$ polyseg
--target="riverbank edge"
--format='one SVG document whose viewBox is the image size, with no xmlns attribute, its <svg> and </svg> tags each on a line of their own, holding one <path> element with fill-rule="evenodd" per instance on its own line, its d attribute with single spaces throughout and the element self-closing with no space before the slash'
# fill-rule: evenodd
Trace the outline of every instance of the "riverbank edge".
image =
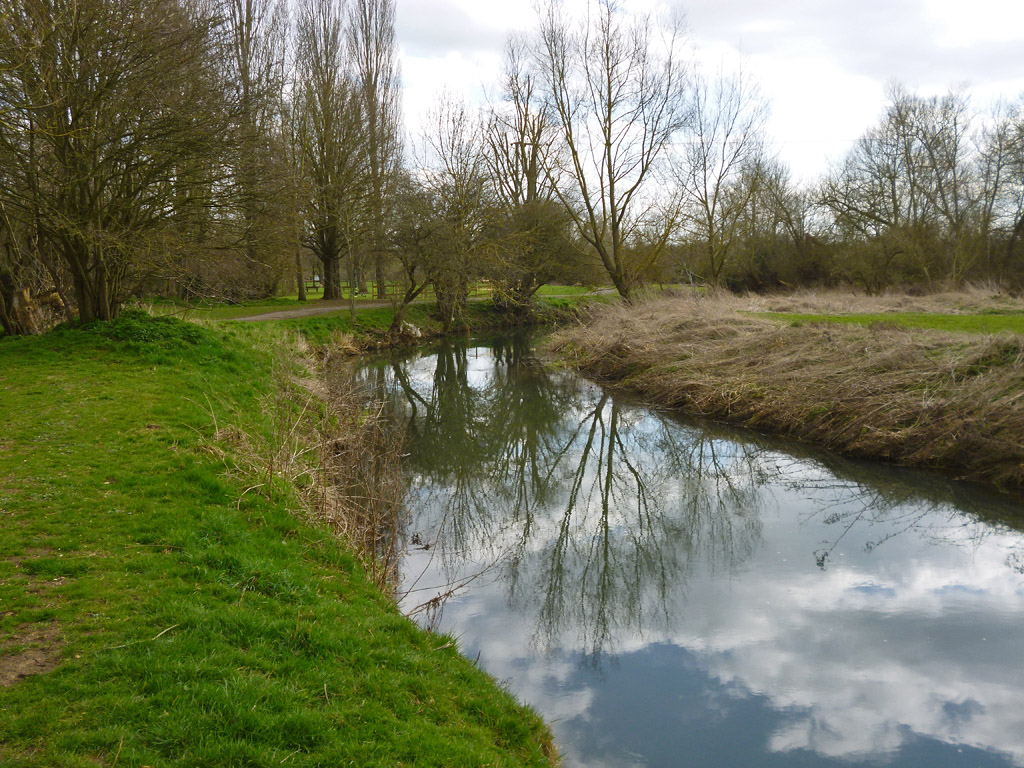
<svg viewBox="0 0 1024 768">
<path fill-rule="evenodd" d="M 461 320 L 455 327 L 445 328 L 436 316 L 436 303 L 419 303 L 408 306 L 404 313 L 404 321 L 398 334 L 391 331 L 393 308 L 380 307 L 357 310 L 356 315 L 313 315 L 305 317 L 261 321 L 257 324 L 293 332 L 318 351 L 351 354 L 413 348 L 421 344 L 441 338 L 478 333 L 519 330 L 529 328 L 554 328 L 576 323 L 581 312 L 585 312 L 588 307 L 601 305 L 608 302 L 607 296 L 582 295 L 578 297 L 539 298 L 520 315 L 510 315 L 500 310 L 487 300 L 469 303 Z M 204 321 L 238 323 L 238 320 Z"/>
<path fill-rule="evenodd" d="M 545 347 L 555 359 L 602 383 L 625 390 L 653 404 L 697 416 L 812 443 L 842 455 L 943 472 L 959 479 L 980 482 L 1017 495 L 1024 488 L 1024 338 L 1014 334 L 981 335 L 920 330 L 880 324 L 863 327 L 830 323 L 785 322 L 736 313 L 735 309 L 701 297 L 669 297 L 591 308 L 582 314 L 579 325 L 555 333 Z"/>
<path fill-rule="evenodd" d="M 6 766 L 79 765 L 93 761 L 156 765 L 311 764 L 355 759 L 365 764 L 409 759 L 424 765 L 474 765 L 496 759 L 503 765 L 558 765 L 548 726 L 455 649 L 455 640 L 418 629 L 363 573 L 348 545 L 304 514 L 296 514 L 301 478 L 261 477 L 250 456 L 268 452 L 253 441 L 278 441 L 281 414 L 310 408 L 309 386 L 291 386 L 306 373 L 292 358 L 284 363 L 286 388 L 274 383 L 272 347 L 292 347 L 297 338 L 278 327 L 247 331 L 133 316 L 102 328 L 62 329 L 43 337 L 1 340 L 2 421 L 16 426 L 0 438 L 0 516 L 8 518 L 0 534 L 0 657 L 8 668 L 20 660 L 43 660 L 37 673 L 0 680 L 0 757 Z M 293 667 L 308 656 L 323 689 L 297 692 L 302 675 Z M 94 443 L 118 454 L 118 465 L 88 466 Z M 235 698 L 235 687 L 248 689 L 239 702 L 223 701 L 202 682 L 205 676 L 225 678 L 212 686 Z M 361 745 L 342 738 L 355 718 L 370 722 Z M 294 629 L 290 634 L 248 610 L 249 603 Z M 373 683 L 393 665 L 398 677 L 374 692 Z M 195 495 L 204 499 L 184 502 L 168 519 L 160 508 Z M 164 671 L 177 681 L 155 687 L 151 676 Z M 174 676 L 193 665 L 199 681 Z M 224 669 L 210 669 L 220 653 L 230 657 Z M 255 732 L 239 732 L 235 718 L 247 720 Z M 358 616 L 338 614 L 346 604 L 357 604 Z M 59 435 L 48 432 L 54 424 L 75 425 Z M 233 638 L 222 644 L 220 634 L 233 622 Z M 354 706 L 360 690 L 374 702 Z M 357 661 L 366 670 L 339 670 Z M 210 694 L 217 704 L 195 701 Z"/>
</svg>

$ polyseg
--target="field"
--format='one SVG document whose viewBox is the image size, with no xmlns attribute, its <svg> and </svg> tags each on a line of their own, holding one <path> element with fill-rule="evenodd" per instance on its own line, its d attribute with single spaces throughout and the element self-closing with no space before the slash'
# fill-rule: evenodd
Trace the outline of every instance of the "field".
<svg viewBox="0 0 1024 768">
<path fill-rule="evenodd" d="M 997 292 L 975 289 L 958 292 L 932 294 L 923 296 L 887 295 L 875 297 L 839 292 L 800 292 L 783 296 L 716 297 L 716 304 L 734 306 L 738 310 L 791 323 L 835 322 L 862 325 L 885 323 L 906 327 L 955 332 L 991 334 L 1007 331 L 1024 335 L 1024 300 Z"/>
<path fill-rule="evenodd" d="M 233 303 L 204 302 L 198 303 L 186 303 L 164 300 L 144 302 L 146 309 L 160 315 L 178 316 L 187 319 L 220 320 L 244 318 L 285 311 L 295 311 L 331 307 L 331 314 L 341 315 L 350 312 L 350 300 L 348 294 L 342 299 L 328 301 L 322 300 L 322 293 L 309 293 L 306 302 L 299 302 L 297 294 Z M 545 285 L 538 290 L 536 297 L 542 301 L 552 297 L 580 297 L 596 293 L 607 292 L 608 288 L 594 288 L 582 286 Z M 370 283 L 371 293 L 358 295 L 355 300 L 356 312 L 390 305 L 390 301 L 377 299 L 372 292 L 374 285 Z M 476 299 L 485 298 L 490 295 L 490 288 L 485 284 L 474 284 L 470 290 L 470 297 Z M 434 301 L 434 293 L 428 288 L 417 301 L 418 305 Z"/>
</svg>

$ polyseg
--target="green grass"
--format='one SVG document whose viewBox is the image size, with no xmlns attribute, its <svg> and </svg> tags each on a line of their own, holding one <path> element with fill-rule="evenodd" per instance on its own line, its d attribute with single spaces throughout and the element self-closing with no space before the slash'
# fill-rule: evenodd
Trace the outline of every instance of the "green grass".
<svg viewBox="0 0 1024 768">
<path fill-rule="evenodd" d="M 394 311 L 389 307 L 359 309 L 354 318 L 346 311 L 340 314 L 326 314 L 290 319 L 265 321 L 267 325 L 300 333 L 311 343 L 319 345 L 329 344 L 334 333 L 345 333 L 364 338 L 377 338 L 382 339 L 391 326 Z M 405 320 L 431 334 L 440 333 L 440 325 L 433 316 L 437 305 L 429 304 L 415 304 L 406 309 Z"/>
<path fill-rule="evenodd" d="M 578 296 L 592 293 L 601 288 L 573 285 L 549 285 L 540 286 L 537 292 L 537 297 L 554 296 Z"/>
<path fill-rule="evenodd" d="M 281 332 L 271 327 L 228 324 L 211 328 L 130 313 L 114 323 L 57 330 L 39 338 L 0 338 L 0 650 L 0 672 L 34 648 L 47 650 L 56 668 L 0 688 L 0 764 L 7 766 L 415 766 L 544 765 L 545 730 L 537 717 L 519 706 L 442 638 L 426 633 L 404 618 L 364 576 L 354 557 L 325 530 L 296 518 L 289 489 L 281 488 L 270 498 L 246 490 L 253 480 L 228 471 L 220 456 L 235 449 L 214 431 L 231 423 L 269 440 L 273 415 L 263 406 L 272 389 L 270 344 Z"/>
<path fill-rule="evenodd" d="M 153 313 L 165 315 L 182 315 L 211 320 L 227 320 L 256 315 L 318 306 L 322 299 L 322 293 L 309 293 L 306 302 L 300 302 L 296 293 L 287 295 L 241 302 L 236 304 L 218 303 L 204 303 L 184 304 L 173 300 L 161 299 L 152 301 Z M 577 286 L 545 285 L 538 290 L 537 297 L 577 297 L 593 293 L 593 288 Z M 377 304 L 382 300 L 376 298 L 373 292 L 374 283 L 369 283 L 370 293 L 356 296 L 356 309 L 361 312 L 361 306 Z M 344 304 L 338 306 L 337 315 L 349 311 L 347 293 L 342 300 Z M 429 287 L 421 296 L 421 301 L 432 301 L 435 296 Z M 486 296 L 483 288 L 471 290 L 471 296 Z"/>
<path fill-rule="evenodd" d="M 297 333 L 316 346 L 330 344 L 337 333 L 350 334 L 370 346 L 387 343 L 386 337 L 393 319 L 393 310 L 389 307 L 359 308 L 353 318 L 347 311 L 321 314 L 297 318 L 270 320 L 259 323 L 274 329 Z M 566 297 L 541 297 L 536 302 L 531 322 L 538 324 L 553 324 L 566 317 L 583 301 L 599 301 L 603 297 L 570 296 Z M 469 302 L 466 308 L 463 331 L 484 331 L 507 326 L 508 318 L 499 312 L 489 300 Z M 405 321 L 420 330 L 424 337 L 436 337 L 442 335 L 443 329 L 436 316 L 437 308 L 434 303 L 416 303 L 407 307 L 404 316 Z"/>
<path fill-rule="evenodd" d="M 323 298 L 318 294 L 310 294 L 306 302 L 300 302 L 295 295 L 240 302 L 239 304 L 183 305 L 171 303 L 154 303 L 154 311 L 158 314 L 182 314 L 186 316 L 211 320 L 227 320 L 255 315 L 317 306 Z M 356 298 L 356 306 L 379 302 L 371 296 L 362 295 Z M 348 297 L 344 306 L 340 306 L 338 311 L 348 311 Z"/>
<path fill-rule="evenodd" d="M 749 314 L 796 323 L 830 322 L 863 325 L 885 323 L 908 327 L 957 332 L 989 334 L 1007 331 L 1018 334 L 1024 334 L 1024 313 L 960 314 L 922 313 L 871 313 L 832 315 L 820 314 L 773 313 L 751 313 Z"/>
</svg>

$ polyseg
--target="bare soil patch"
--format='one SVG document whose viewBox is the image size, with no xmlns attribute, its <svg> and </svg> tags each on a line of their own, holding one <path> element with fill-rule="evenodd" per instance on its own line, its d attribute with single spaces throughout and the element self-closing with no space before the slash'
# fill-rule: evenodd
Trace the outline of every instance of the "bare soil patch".
<svg viewBox="0 0 1024 768">
<path fill-rule="evenodd" d="M 26 677 L 47 672 L 59 666 L 63 648 L 60 634 L 60 628 L 57 621 L 45 624 L 22 624 L 15 628 L 14 632 L 0 643 L 0 687 L 11 686 Z M 11 649 L 22 649 L 15 652 Z"/>
</svg>

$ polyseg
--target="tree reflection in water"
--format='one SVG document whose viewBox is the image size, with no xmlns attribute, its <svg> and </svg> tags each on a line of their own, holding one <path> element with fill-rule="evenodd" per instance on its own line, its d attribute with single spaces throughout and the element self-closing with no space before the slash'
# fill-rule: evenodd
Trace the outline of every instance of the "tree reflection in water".
<svg viewBox="0 0 1024 768">
<path fill-rule="evenodd" d="M 667 594 L 679 594 L 695 562 L 729 570 L 744 561 L 761 536 L 757 489 L 766 471 L 754 447 L 722 443 L 614 397 L 577 378 L 546 372 L 532 358 L 525 338 L 497 340 L 489 350 L 468 350 L 460 344 L 441 343 L 429 357 L 403 359 L 363 370 L 366 377 L 387 375 L 392 413 L 402 422 L 407 444 L 415 541 L 434 542 L 445 580 L 453 585 L 487 564 L 500 561 L 509 601 L 536 615 L 536 643 L 548 648 L 564 631 L 572 631 L 592 663 L 613 647 L 616 636 L 641 634 L 665 622 Z"/>
<path fill-rule="evenodd" d="M 496 339 L 489 346 L 470 348 L 463 342 L 442 341 L 426 355 L 381 361 L 361 368 L 358 374 L 384 399 L 406 435 L 412 519 L 409 538 L 432 551 L 430 566 L 439 568 L 444 584 L 415 584 L 414 603 L 443 594 L 498 563 L 510 605 L 535 618 L 535 640 L 541 648 L 553 647 L 567 631 L 593 664 L 614 647 L 616 637 L 640 637 L 668 625 L 668 595 L 677 604 L 695 567 L 704 575 L 740 569 L 760 543 L 765 487 L 775 482 L 796 489 L 816 501 L 803 519 L 833 532 L 810 556 L 825 570 L 835 549 L 852 529 L 877 526 L 879 534 L 862 545 L 871 550 L 906 531 L 960 545 L 992 534 L 1002 503 L 987 504 L 985 494 L 967 495 L 960 484 L 817 453 L 794 457 L 791 443 L 783 454 L 768 444 L 720 427 L 690 426 L 609 393 L 577 377 L 544 370 L 533 357 L 527 336 Z M 1020 572 L 1024 555 L 1017 550 L 1007 554 L 1007 566 Z M 954 509 L 975 513 L 972 522 Z M 950 532 L 936 522 L 948 520 Z"/>
<path fill-rule="evenodd" d="M 974 764 L 966 746 L 1004 755 L 1023 766 L 1019 709 L 1014 705 L 1022 688 L 1019 642 L 1024 546 L 1020 505 L 998 495 L 924 473 L 842 459 L 801 446 L 715 425 L 686 423 L 608 393 L 571 375 L 545 371 L 532 360 L 527 342 L 513 339 L 476 349 L 441 343 L 424 356 L 368 364 L 359 375 L 385 398 L 406 439 L 410 514 L 403 588 L 417 587 L 403 604 L 408 609 L 484 571 L 465 600 L 449 604 L 453 626 L 469 647 L 483 652 L 484 665 L 552 719 L 570 764 L 593 764 L 592 758 L 619 750 L 624 765 L 636 755 L 674 755 L 682 744 L 708 750 L 716 764 L 784 764 L 789 757 L 876 762 L 938 749 L 956 765 Z M 619 664 L 601 665 L 613 653 Z"/>
</svg>

